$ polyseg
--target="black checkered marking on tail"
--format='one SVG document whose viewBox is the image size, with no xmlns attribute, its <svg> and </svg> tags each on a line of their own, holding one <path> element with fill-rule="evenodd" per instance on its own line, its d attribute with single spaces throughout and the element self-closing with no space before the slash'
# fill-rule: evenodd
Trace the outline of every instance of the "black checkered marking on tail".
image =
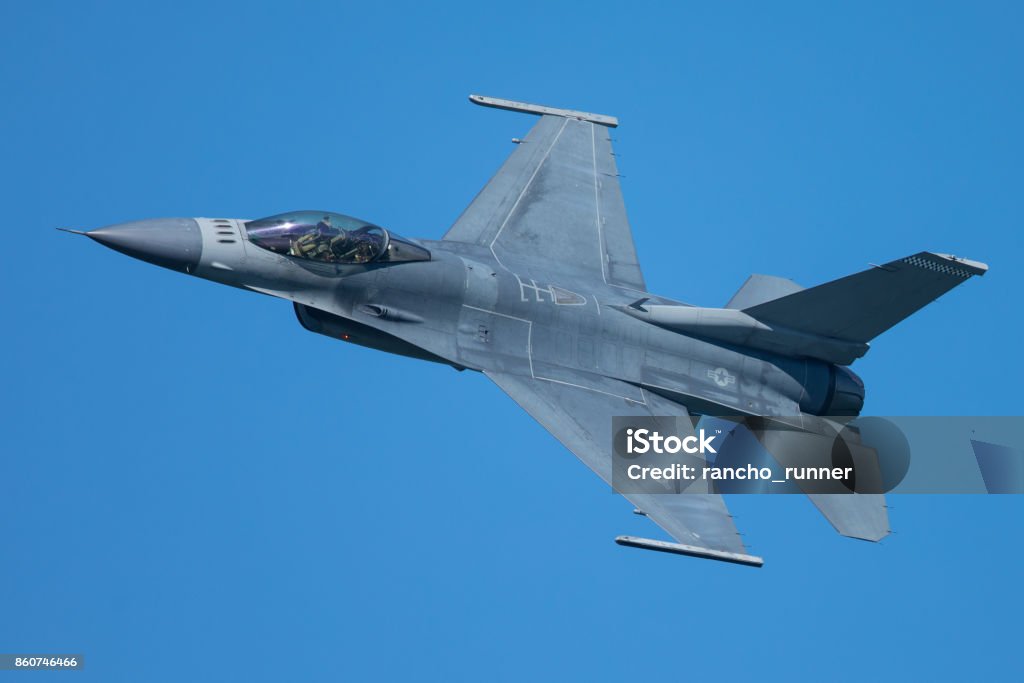
<svg viewBox="0 0 1024 683">
<path fill-rule="evenodd" d="M 971 273 L 964 268 L 944 262 L 923 258 L 919 256 L 912 256 L 902 259 L 902 262 L 915 266 L 939 272 L 964 279 L 970 278 Z"/>
</svg>

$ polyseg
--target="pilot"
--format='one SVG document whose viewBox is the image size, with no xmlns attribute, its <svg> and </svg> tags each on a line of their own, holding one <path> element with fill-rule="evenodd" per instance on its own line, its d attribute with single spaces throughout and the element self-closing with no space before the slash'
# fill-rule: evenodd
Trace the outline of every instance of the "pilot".
<svg viewBox="0 0 1024 683">
<path fill-rule="evenodd" d="M 316 226 L 316 234 L 323 237 L 332 237 L 338 234 L 339 229 L 334 227 L 331 223 L 331 219 L 329 215 L 325 215 L 318 223 Z"/>
<path fill-rule="evenodd" d="M 346 232 L 335 227 L 331 223 L 331 216 L 325 215 L 309 232 L 301 236 L 293 243 L 292 250 L 297 256 L 320 261 L 336 261 L 335 254 L 331 247 L 334 240 L 339 238 L 339 230 L 342 235 Z"/>
</svg>

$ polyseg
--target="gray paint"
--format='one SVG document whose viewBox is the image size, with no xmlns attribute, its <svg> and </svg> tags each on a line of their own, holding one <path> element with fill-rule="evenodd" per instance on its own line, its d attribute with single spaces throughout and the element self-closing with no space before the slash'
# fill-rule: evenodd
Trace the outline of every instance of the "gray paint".
<svg viewBox="0 0 1024 683">
<path fill-rule="evenodd" d="M 200 260 L 203 242 L 197 221 L 189 218 L 167 218 L 142 220 L 114 225 L 88 231 L 87 236 L 109 248 L 159 266 L 189 273 L 194 272 Z"/>
<path fill-rule="evenodd" d="M 630 536 L 619 536 L 615 540 L 619 545 L 690 556 L 758 567 L 764 566 L 762 558 L 745 554 L 711 550 L 702 547 L 676 543 L 672 543 Z"/>
<path fill-rule="evenodd" d="M 365 264 L 318 262 L 268 251 L 248 241 L 243 220 L 202 218 L 136 222 L 87 233 L 95 240 L 143 260 L 186 271 L 205 279 L 292 301 L 301 324 L 312 331 L 381 350 L 483 372 L 604 480 L 612 481 L 610 427 L 612 416 L 754 415 L 806 421 L 811 415 L 856 414 L 863 399 L 863 385 L 851 371 L 835 364 L 835 359 L 862 356 L 869 338 L 985 267 L 974 262 L 926 252 L 807 290 L 780 278 L 753 275 L 725 309 L 698 309 L 646 291 L 625 210 L 607 126 L 617 123 L 611 117 L 475 97 L 473 102 L 542 115 L 538 122 L 440 241 L 419 241 L 432 254 L 428 261 Z M 679 542 L 672 548 L 637 542 L 631 545 L 758 565 L 761 559 L 749 556 L 720 495 L 628 494 L 629 501 Z M 849 495 L 841 501 L 814 500 L 841 533 L 875 541 L 889 532 L 883 497 Z"/>
</svg>

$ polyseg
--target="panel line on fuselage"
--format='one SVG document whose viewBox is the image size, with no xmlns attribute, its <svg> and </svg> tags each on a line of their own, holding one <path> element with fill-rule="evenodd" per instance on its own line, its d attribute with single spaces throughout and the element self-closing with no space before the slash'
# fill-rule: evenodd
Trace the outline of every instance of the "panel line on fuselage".
<svg viewBox="0 0 1024 683">
<path fill-rule="evenodd" d="M 532 343 L 533 321 L 523 318 L 490 310 L 467 304 L 461 304 L 466 308 L 484 313 L 518 321 L 527 324 L 527 358 L 532 379 L 570 386 L 626 400 L 632 403 L 643 405 L 647 405 L 646 398 L 641 387 L 640 390 L 641 400 L 637 402 L 635 398 L 574 383 L 542 376 L 536 374 L 534 368 Z"/>
</svg>

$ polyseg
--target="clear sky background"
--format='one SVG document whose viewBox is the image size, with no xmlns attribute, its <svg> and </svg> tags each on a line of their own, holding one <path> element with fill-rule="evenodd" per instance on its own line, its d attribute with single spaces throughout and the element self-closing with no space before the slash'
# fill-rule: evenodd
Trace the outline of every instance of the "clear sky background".
<svg viewBox="0 0 1024 683">
<path fill-rule="evenodd" d="M 472 92 L 617 115 L 616 146 L 637 247 L 652 291 L 702 305 L 722 305 L 751 272 L 776 273 L 809 286 L 927 248 L 989 262 L 991 269 L 880 338 L 855 369 L 867 381 L 869 414 L 1020 414 L 1024 112 L 1024 14 L 1019 3 L 549 3 L 165 3 L 5 2 L 0 7 L 0 172 L 4 235 L 0 490 L 0 652 L 79 652 L 88 662 L 75 681 L 333 680 L 956 679 L 1020 679 L 1022 498 L 903 496 L 891 501 L 894 534 L 878 545 L 841 538 L 803 497 L 731 498 L 730 505 L 763 570 L 619 548 L 615 535 L 660 535 L 483 376 L 349 346 L 302 330 L 287 303 L 171 273 L 55 230 L 161 216 L 257 217 L 305 207 L 346 212 L 421 238 L 439 238 L 535 121 L 527 115 L 481 109 L 465 100 Z"/>
</svg>

